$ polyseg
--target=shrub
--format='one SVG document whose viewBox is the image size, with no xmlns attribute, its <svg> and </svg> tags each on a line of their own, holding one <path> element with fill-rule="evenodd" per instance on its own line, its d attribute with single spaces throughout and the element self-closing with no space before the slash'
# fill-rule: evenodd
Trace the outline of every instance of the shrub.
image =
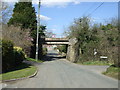
<svg viewBox="0 0 120 90">
<path fill-rule="evenodd" d="M 5 72 L 12 68 L 14 65 L 14 61 L 15 63 L 14 59 L 13 48 L 13 42 L 9 40 L 1 40 L 2 44 L 2 72 Z"/>
<path fill-rule="evenodd" d="M 14 53 L 15 65 L 18 65 L 22 63 L 22 62 L 26 57 L 26 56 L 22 48 L 18 47 L 14 47 Z"/>
<path fill-rule="evenodd" d="M 57 47 L 61 54 L 63 52 L 66 53 L 67 53 L 67 50 L 66 45 L 62 45 Z"/>
<path fill-rule="evenodd" d="M 23 49 L 19 47 L 12 47 L 14 46 L 12 41 L 8 40 L 0 40 L 0 48 L 2 48 L 2 52 L 1 51 L 0 53 L 2 53 L 2 69 L 2 73 L 7 72 L 13 68 L 17 65 L 21 64 L 22 62 L 25 58 L 26 57 L 27 57 L 23 51 Z"/>
</svg>

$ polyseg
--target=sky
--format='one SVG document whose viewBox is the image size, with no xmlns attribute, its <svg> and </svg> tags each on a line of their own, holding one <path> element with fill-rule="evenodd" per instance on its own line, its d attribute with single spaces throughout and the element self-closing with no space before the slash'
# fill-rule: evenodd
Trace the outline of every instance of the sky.
<svg viewBox="0 0 120 90">
<path fill-rule="evenodd" d="M 41 23 L 44 24 L 48 25 L 47 26 L 47 29 L 53 31 L 56 35 L 57 33 L 57 37 L 62 37 L 64 32 L 73 22 L 75 18 L 79 18 L 84 16 L 84 15 L 88 16 L 87 15 L 91 14 L 90 17 L 92 18 L 93 22 L 98 22 L 96 23 L 100 22 L 104 23 L 106 19 L 107 20 L 108 20 L 113 17 L 117 17 L 118 15 L 118 3 L 110 2 L 104 2 L 102 6 L 98 8 L 94 13 L 93 11 L 103 2 L 81 2 L 77 4 L 71 3 L 69 5 L 61 6 L 63 5 L 59 6 L 61 5 L 55 6 L 41 6 L 41 15 L 42 15 L 46 16 L 46 20 L 44 22 L 42 19 Z M 37 5 L 34 5 L 36 8 L 37 11 Z"/>
<path fill-rule="evenodd" d="M 106 19 L 107 20 L 110 20 L 110 18 L 115 17 L 119 16 L 118 15 L 118 2 L 105 2 L 103 3 L 102 1 L 98 2 L 87 2 L 89 1 L 83 2 L 79 0 L 59 0 L 59 3 L 58 0 L 43 0 L 46 2 L 42 2 L 42 4 L 40 8 L 40 14 L 41 24 L 45 25 L 47 26 L 47 30 L 50 31 L 51 31 L 56 34 L 56 37 L 62 37 L 65 35 L 63 34 L 65 30 L 67 30 L 70 25 L 73 24 L 74 19 L 77 18 L 78 18 L 89 15 L 90 14 L 91 19 L 93 22 L 94 23 L 101 23 L 99 22 L 104 23 Z M 36 12 L 38 12 L 38 2 L 34 2 L 36 1 L 34 0 L 33 5 L 35 8 Z M 99 6 L 100 6 L 96 11 L 95 9 Z M 16 0 L 12 0 L 10 1 L 14 1 Z M 35 14 L 38 15 L 38 13 Z M 101 6 L 99 5 L 102 4 Z"/>
</svg>

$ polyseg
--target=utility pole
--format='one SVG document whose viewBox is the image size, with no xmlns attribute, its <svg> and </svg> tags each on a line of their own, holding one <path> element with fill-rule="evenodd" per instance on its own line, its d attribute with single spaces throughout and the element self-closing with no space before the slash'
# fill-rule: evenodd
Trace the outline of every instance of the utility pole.
<svg viewBox="0 0 120 90">
<path fill-rule="evenodd" d="M 38 45 L 39 41 L 38 38 L 39 40 L 39 35 L 40 23 L 40 9 L 41 1 L 39 0 L 38 11 L 38 15 L 37 28 L 37 32 L 36 45 L 36 60 L 38 60 Z"/>
</svg>

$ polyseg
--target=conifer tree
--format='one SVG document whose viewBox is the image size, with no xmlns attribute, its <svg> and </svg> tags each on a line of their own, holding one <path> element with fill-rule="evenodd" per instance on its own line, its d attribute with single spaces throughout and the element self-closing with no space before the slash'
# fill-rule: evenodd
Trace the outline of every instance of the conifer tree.
<svg viewBox="0 0 120 90">
<path fill-rule="evenodd" d="M 35 51 L 36 37 L 37 25 L 36 14 L 35 9 L 32 5 L 32 2 L 21 2 L 21 0 L 19 2 L 15 4 L 15 7 L 14 7 L 12 16 L 9 21 L 8 23 L 9 27 L 10 25 L 19 26 L 22 28 L 20 29 L 24 31 L 26 29 L 30 29 L 30 33 L 32 38 L 33 38 L 33 42 L 32 40 L 33 46 L 31 48 L 31 57 L 34 58 L 35 58 Z"/>
<path fill-rule="evenodd" d="M 37 23 L 35 9 L 36 8 L 32 7 L 32 2 L 19 2 L 15 4 L 15 8 L 14 8 L 12 17 L 11 18 L 8 23 L 8 25 L 20 26 L 22 30 L 23 29 L 30 29 L 31 31 L 31 35 L 35 40 L 36 36 L 35 38 L 36 35 L 34 35 L 37 28 Z"/>
</svg>

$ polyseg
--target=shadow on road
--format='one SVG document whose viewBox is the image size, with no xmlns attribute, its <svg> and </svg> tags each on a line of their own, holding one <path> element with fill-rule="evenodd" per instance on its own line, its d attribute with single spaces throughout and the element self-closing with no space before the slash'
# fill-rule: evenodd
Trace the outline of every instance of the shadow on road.
<svg viewBox="0 0 120 90">
<path fill-rule="evenodd" d="M 65 59 L 67 57 L 65 56 L 61 56 L 60 54 L 56 53 L 48 53 L 47 55 L 43 57 L 43 60 L 46 61 L 52 61 L 60 59 Z"/>
</svg>

